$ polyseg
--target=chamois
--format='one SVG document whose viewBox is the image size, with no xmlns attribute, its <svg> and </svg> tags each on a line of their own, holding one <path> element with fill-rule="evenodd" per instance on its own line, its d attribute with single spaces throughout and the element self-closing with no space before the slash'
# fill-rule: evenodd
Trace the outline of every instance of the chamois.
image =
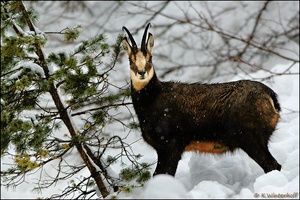
<svg viewBox="0 0 300 200">
<path fill-rule="evenodd" d="M 184 151 L 192 151 L 214 153 L 232 152 L 238 148 L 243 150 L 255 161 L 261 166 L 265 173 L 274 170 L 281 170 L 281 165 L 273 158 L 268 149 L 268 142 L 277 124 L 280 117 L 279 112 L 281 109 L 275 92 L 265 85 L 257 81 L 243 80 L 233 82 L 209 84 L 174 82 L 166 82 L 160 81 L 156 75 L 152 62 L 152 52 L 154 45 L 154 40 L 153 35 L 149 32 L 147 42 L 146 37 L 150 22 L 146 27 L 142 39 L 141 48 L 138 48 L 131 34 L 126 27 L 123 27 L 129 37 L 131 44 L 130 46 L 126 36 L 122 39 L 122 46 L 128 55 L 130 67 L 131 89 L 131 94 L 133 105 L 139 121 L 143 139 L 154 148 L 158 155 L 157 167 L 153 175 L 160 174 L 164 174 L 175 175 L 178 163 Z"/>
</svg>

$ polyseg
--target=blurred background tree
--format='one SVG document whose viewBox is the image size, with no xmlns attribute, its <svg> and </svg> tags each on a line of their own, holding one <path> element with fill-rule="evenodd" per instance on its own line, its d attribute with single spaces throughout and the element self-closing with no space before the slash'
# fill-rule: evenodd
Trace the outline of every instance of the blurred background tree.
<svg viewBox="0 0 300 200">
<path fill-rule="evenodd" d="M 196 81 L 225 81 L 239 73 L 249 73 L 260 69 L 269 70 L 276 64 L 285 63 L 293 64 L 299 62 L 299 2 L 293 1 L 286 2 L 272 1 L 251 2 L 247 1 L 231 2 L 211 2 L 207 1 L 195 2 L 176 2 L 169 1 L 149 2 L 145 1 L 135 2 L 128 1 L 94 2 L 84 2 L 78 3 L 69 1 L 67 2 L 39 2 L 33 6 L 39 5 L 38 10 L 46 10 L 40 25 L 45 28 L 54 23 L 59 27 L 62 21 L 68 19 L 71 27 L 75 26 L 74 21 L 81 23 L 88 31 L 81 34 L 80 38 L 89 38 L 103 31 L 110 35 L 109 40 L 111 40 L 119 34 L 122 26 L 126 26 L 137 39 L 142 36 L 145 26 L 151 21 L 152 27 L 148 30 L 155 36 L 155 47 L 153 60 L 160 77 L 169 80 L 179 74 Z M 64 42 L 56 35 L 52 35 L 55 42 L 50 44 L 47 48 L 55 48 L 57 44 Z M 127 74 L 128 70 L 125 65 L 125 61 L 124 66 L 117 69 L 124 70 L 124 78 Z M 121 54 L 121 58 L 127 58 Z M 276 75 L 275 71 L 270 74 Z"/>
</svg>

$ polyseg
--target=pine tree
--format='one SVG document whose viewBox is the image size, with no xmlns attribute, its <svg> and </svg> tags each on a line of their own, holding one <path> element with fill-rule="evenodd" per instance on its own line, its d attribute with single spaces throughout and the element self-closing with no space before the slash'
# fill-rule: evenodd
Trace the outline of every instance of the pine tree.
<svg viewBox="0 0 300 200">
<path fill-rule="evenodd" d="M 47 42 L 47 35 L 36 27 L 34 23 L 38 18 L 33 10 L 27 10 L 22 1 L 1 1 L 1 157 L 9 157 L 13 159 L 13 165 L 1 172 L 1 184 L 8 187 L 15 187 L 25 181 L 27 174 L 34 172 L 45 174 L 46 166 L 50 165 L 57 166 L 55 176 L 43 177 L 37 181 L 34 189 L 39 190 L 46 188 L 62 180 L 68 180 L 69 184 L 63 189 L 61 194 L 52 195 L 52 198 L 62 198 L 75 193 L 78 198 L 89 198 L 96 195 L 97 189 L 102 193 L 98 196 L 106 197 L 110 193 L 119 188 L 124 190 L 135 186 L 127 183 L 134 180 L 141 185 L 150 178 L 149 164 L 144 163 L 140 164 L 137 160 L 142 155 L 135 155 L 127 149 L 128 145 L 119 137 L 106 135 L 103 130 L 106 125 L 115 119 L 108 114 L 109 109 L 125 106 L 132 103 L 123 101 L 129 96 L 128 87 L 120 89 L 118 93 L 112 94 L 108 92 L 109 87 L 113 87 L 108 80 L 110 73 L 114 68 L 121 50 L 120 44 L 122 39 L 121 34 L 117 39 L 112 49 L 106 41 L 106 37 L 101 34 L 91 40 L 82 42 L 71 52 L 62 51 L 58 53 L 53 52 L 48 55 L 44 55 L 43 48 Z M 110 165 L 118 161 L 123 155 L 132 161 L 134 167 L 122 170 L 118 178 L 108 172 Z M 77 25 L 74 29 L 67 28 L 60 33 L 64 34 L 65 41 L 73 42 L 79 37 L 81 27 Z M 107 148 L 119 148 L 122 156 L 104 156 Z M 74 154 L 81 158 L 82 162 L 76 165 L 70 163 L 68 158 Z M 78 173 L 87 168 L 91 175 L 78 177 Z M 104 57 L 112 56 L 109 64 L 103 62 Z M 137 127 L 131 124 L 127 126 Z"/>
</svg>

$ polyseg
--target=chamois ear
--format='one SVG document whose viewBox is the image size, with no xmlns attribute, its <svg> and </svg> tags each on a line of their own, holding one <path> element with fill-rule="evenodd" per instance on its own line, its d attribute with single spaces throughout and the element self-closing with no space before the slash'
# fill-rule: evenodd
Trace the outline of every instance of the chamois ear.
<svg viewBox="0 0 300 200">
<path fill-rule="evenodd" d="M 150 33 L 148 33 L 148 38 L 146 46 L 147 49 L 151 54 L 154 46 L 154 38 L 152 34 Z"/>
<path fill-rule="evenodd" d="M 127 52 L 128 55 L 130 55 L 132 51 L 132 47 L 131 46 L 128 42 L 127 38 L 125 36 L 124 39 L 122 41 L 122 45 L 123 49 Z"/>
</svg>

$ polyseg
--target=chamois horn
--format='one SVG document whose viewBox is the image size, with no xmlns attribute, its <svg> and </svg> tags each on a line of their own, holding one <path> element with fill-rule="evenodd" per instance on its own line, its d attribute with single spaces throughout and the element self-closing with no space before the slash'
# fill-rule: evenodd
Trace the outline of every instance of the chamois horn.
<svg viewBox="0 0 300 200">
<path fill-rule="evenodd" d="M 142 52 L 146 52 L 146 37 L 148 29 L 151 25 L 151 23 L 148 23 L 145 29 L 142 40 L 141 47 Z"/>
<path fill-rule="evenodd" d="M 123 32 L 125 30 L 127 33 L 131 42 L 132 46 L 134 50 L 137 50 L 138 48 L 135 41 L 132 36 L 128 29 L 124 26 L 122 28 Z"/>
</svg>

